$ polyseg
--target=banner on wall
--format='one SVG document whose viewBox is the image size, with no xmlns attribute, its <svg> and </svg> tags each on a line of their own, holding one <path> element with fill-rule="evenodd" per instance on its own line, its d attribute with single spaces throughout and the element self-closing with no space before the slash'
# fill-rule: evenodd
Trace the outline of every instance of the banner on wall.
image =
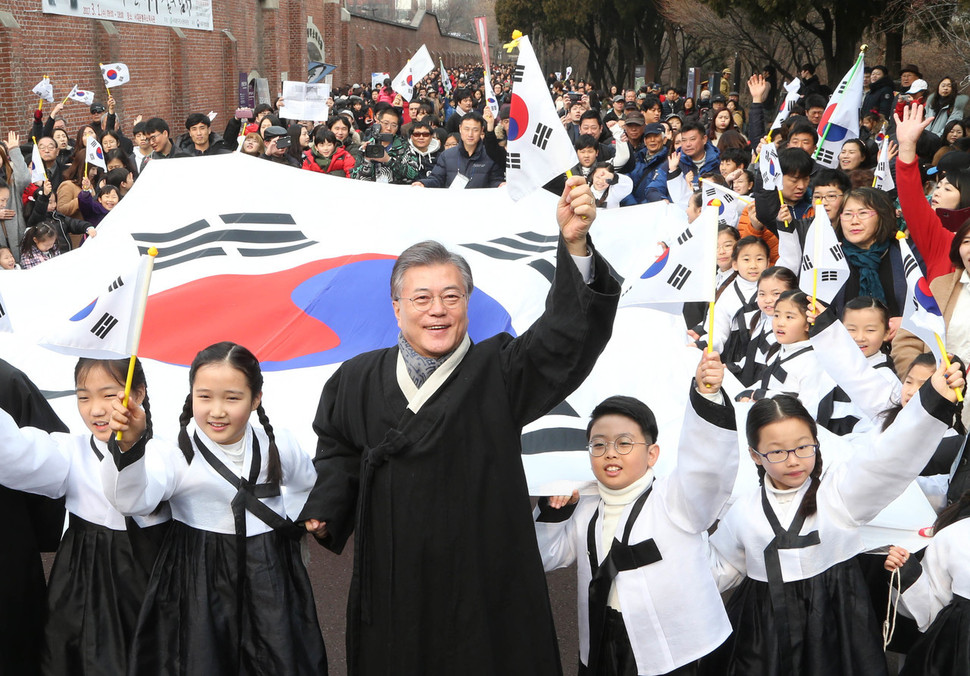
<svg viewBox="0 0 970 676">
<path fill-rule="evenodd" d="M 42 12 L 47 13 L 84 18 L 203 30 L 213 30 L 212 0 L 42 0 Z"/>
</svg>

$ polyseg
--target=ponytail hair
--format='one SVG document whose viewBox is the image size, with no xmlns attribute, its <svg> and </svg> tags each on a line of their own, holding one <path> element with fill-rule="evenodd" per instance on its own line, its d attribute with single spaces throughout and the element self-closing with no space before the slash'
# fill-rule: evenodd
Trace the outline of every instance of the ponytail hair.
<svg viewBox="0 0 970 676">
<path fill-rule="evenodd" d="M 760 442 L 761 429 L 769 424 L 792 418 L 800 420 L 808 426 L 814 442 L 818 444 L 817 423 L 797 398 L 789 395 L 778 395 L 772 398 L 759 400 L 752 406 L 747 418 L 745 431 L 748 445 L 751 450 L 756 450 Z M 809 517 L 817 511 L 817 502 L 816 498 L 823 466 L 821 452 L 817 451 L 815 457 L 815 465 L 810 475 L 811 483 L 804 496 L 798 512 L 798 516 Z M 766 471 L 760 464 L 757 468 L 761 483 L 764 484 Z"/>
<path fill-rule="evenodd" d="M 130 359 L 116 359 L 112 360 L 85 358 L 80 358 L 75 367 L 74 377 L 76 386 L 95 368 L 99 367 L 103 369 L 118 383 L 119 387 L 124 388 L 127 380 L 127 374 L 129 367 Z M 142 390 L 144 394 L 142 405 L 146 419 L 146 427 L 143 436 L 146 441 L 153 437 L 153 426 L 147 388 L 147 379 L 140 359 L 135 358 L 132 374 L 131 392 Z"/>
<path fill-rule="evenodd" d="M 191 443 L 188 437 L 187 426 L 192 414 L 192 395 L 191 390 L 194 385 L 194 379 L 200 367 L 213 364 L 225 364 L 241 372 L 246 379 L 253 399 L 262 393 L 263 379 L 259 362 L 255 355 L 245 347 L 229 341 L 224 341 L 209 346 L 198 353 L 191 365 L 189 373 L 190 389 L 180 420 L 179 444 L 182 451 L 192 453 Z M 278 485 L 282 482 L 281 460 L 272 427 L 261 403 L 256 410 L 260 422 L 263 426 L 269 439 L 267 474 L 269 482 Z"/>
<path fill-rule="evenodd" d="M 944 528 L 970 515 L 970 489 L 963 493 L 961 497 L 953 503 L 945 508 L 939 515 L 934 524 L 934 535 Z"/>
</svg>

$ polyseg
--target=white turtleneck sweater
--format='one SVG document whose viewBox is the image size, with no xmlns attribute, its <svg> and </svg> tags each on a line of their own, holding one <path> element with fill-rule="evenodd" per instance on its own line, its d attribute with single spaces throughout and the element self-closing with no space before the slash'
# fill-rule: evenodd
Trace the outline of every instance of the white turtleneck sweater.
<svg viewBox="0 0 970 676">
<path fill-rule="evenodd" d="M 610 489 L 597 482 L 599 492 L 604 504 L 602 526 L 602 539 L 604 550 L 604 556 L 609 553 L 616 531 L 620 516 L 626 507 L 633 502 L 652 484 L 654 477 L 653 470 L 648 468 L 644 475 L 623 489 Z M 609 598 L 609 606 L 620 612 L 620 605 L 614 579 Z"/>
</svg>

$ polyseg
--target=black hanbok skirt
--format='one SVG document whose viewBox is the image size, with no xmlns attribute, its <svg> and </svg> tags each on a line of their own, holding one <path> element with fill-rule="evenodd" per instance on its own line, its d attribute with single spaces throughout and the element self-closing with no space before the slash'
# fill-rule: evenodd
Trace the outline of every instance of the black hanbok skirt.
<svg viewBox="0 0 970 676">
<path fill-rule="evenodd" d="M 274 531 L 246 538 L 245 579 L 238 585 L 236 537 L 196 529 L 175 521 L 163 545 L 152 574 L 136 630 L 128 672 L 131 676 L 180 675 L 232 676 L 266 674 L 309 675 L 327 674 L 327 660 L 308 575 L 300 557 L 299 543 Z"/>
<path fill-rule="evenodd" d="M 72 514 L 70 524 L 57 551 L 48 586 L 48 613 L 42 658 L 42 672 L 52 676 L 95 675 L 116 676 L 127 672 L 129 649 L 148 581 L 148 573 L 133 552 L 128 532 L 124 530 L 118 531 L 90 523 Z"/>
<path fill-rule="evenodd" d="M 767 583 L 746 578 L 725 605 L 734 630 L 731 636 L 720 648 L 702 661 L 702 673 L 738 676 L 887 676 L 888 670 L 882 647 L 880 623 L 874 612 L 865 581 L 855 560 L 849 559 L 812 578 L 785 583 L 786 606 L 792 635 L 791 650 L 793 670 L 787 673 L 782 667 L 776 621 Z"/>
<path fill-rule="evenodd" d="M 970 599 L 955 595 L 951 603 L 942 609 L 928 629 L 913 645 L 906 659 L 899 676 L 970 676 Z"/>
</svg>

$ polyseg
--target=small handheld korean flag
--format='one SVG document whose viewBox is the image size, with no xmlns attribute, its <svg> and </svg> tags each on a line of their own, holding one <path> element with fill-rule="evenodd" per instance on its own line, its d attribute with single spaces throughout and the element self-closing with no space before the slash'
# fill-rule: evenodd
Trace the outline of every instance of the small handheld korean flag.
<svg viewBox="0 0 970 676">
<path fill-rule="evenodd" d="M 783 178 L 776 147 L 772 141 L 766 141 L 762 143 L 759 155 L 759 171 L 761 175 L 763 186 L 765 190 L 781 190 L 783 186 Z"/>
<path fill-rule="evenodd" d="M 102 359 L 122 358 L 137 354 L 144 311 L 154 258 L 150 255 L 141 255 L 136 266 L 120 271 L 118 275 L 99 296 L 64 321 L 52 332 L 40 340 L 40 344 L 49 349 L 66 354 Z"/>
<path fill-rule="evenodd" d="M 811 297 L 817 296 L 823 303 L 830 304 L 847 280 L 849 275 L 848 264 L 830 221 L 824 209 L 819 202 L 815 207 L 815 216 L 806 234 L 805 246 L 802 255 L 799 277 L 799 288 Z"/>
<path fill-rule="evenodd" d="M 710 180 L 701 178 L 701 182 L 703 193 L 703 205 L 715 209 L 718 215 L 718 225 L 726 225 L 737 228 L 742 213 L 746 206 L 753 203 L 753 199 L 739 194 Z"/>
<path fill-rule="evenodd" d="M 569 169 L 577 161 L 573 146 L 556 110 L 529 39 L 524 36 L 518 39 L 519 56 L 512 77 L 512 91 L 507 150 L 507 184 L 510 197 L 516 201 Z"/>
<path fill-rule="evenodd" d="M 863 64 L 865 52 L 863 48 L 849 72 L 844 76 L 823 114 L 818 127 L 819 140 L 814 156 L 815 160 L 826 167 L 835 168 L 838 163 L 838 155 L 844 142 L 848 140 L 858 138 L 860 114 L 863 97 L 863 83 L 864 71 Z"/>
<path fill-rule="evenodd" d="M 929 284 L 922 272 L 906 240 L 900 239 L 899 244 L 907 286 L 907 295 L 900 326 L 918 337 L 933 351 L 938 363 L 945 360 L 941 344 L 945 345 L 946 325 L 941 310 L 930 289 Z"/>
<path fill-rule="evenodd" d="M 452 85 L 450 77 L 447 72 L 443 64 L 443 60 L 439 59 L 440 71 L 440 79 L 443 87 L 445 91 L 446 95 L 450 97 L 452 92 Z"/>
<path fill-rule="evenodd" d="M 429 73 L 433 70 L 434 64 L 426 45 L 422 45 L 392 81 L 392 86 L 395 92 L 400 93 L 403 98 L 410 101 L 413 96 L 414 86 Z"/>
<path fill-rule="evenodd" d="M 31 183 L 40 183 L 46 181 L 46 172 L 36 141 L 33 145 L 30 167 L 31 177 L 30 179 Z"/>
<path fill-rule="evenodd" d="M 92 136 L 88 139 L 85 159 L 88 164 L 94 165 L 106 170 L 106 161 L 105 163 L 103 148 L 95 136 Z"/>
<path fill-rule="evenodd" d="M 769 130 L 772 132 L 780 128 L 782 124 L 788 117 L 793 107 L 798 100 L 801 83 L 799 79 L 796 78 L 790 82 L 785 84 L 786 96 L 784 100 L 781 104 L 778 112 Z"/>
<path fill-rule="evenodd" d="M 888 135 L 883 134 L 880 141 L 877 165 L 874 174 L 874 182 L 873 187 L 888 192 L 896 188 L 890 169 L 889 162 L 889 139 Z"/>
<path fill-rule="evenodd" d="M 123 63 L 118 62 L 107 64 L 101 64 L 101 69 L 106 88 L 110 88 L 125 84 L 130 81 L 130 73 L 128 67 Z"/>
<path fill-rule="evenodd" d="M 94 100 L 94 92 L 80 89 L 75 85 L 72 89 L 67 98 L 74 101 L 80 102 L 87 105 L 93 104 Z"/>
<path fill-rule="evenodd" d="M 717 208 L 704 208 L 701 215 L 662 250 L 652 263 L 627 277 L 628 281 L 621 293 L 620 307 L 650 307 L 655 305 L 699 301 L 708 302 L 713 301 L 715 293 L 715 283 L 717 235 Z"/>
<path fill-rule="evenodd" d="M 53 87 L 49 79 L 46 75 L 32 90 L 33 93 L 37 95 L 41 99 L 50 102 L 54 101 Z"/>
</svg>

